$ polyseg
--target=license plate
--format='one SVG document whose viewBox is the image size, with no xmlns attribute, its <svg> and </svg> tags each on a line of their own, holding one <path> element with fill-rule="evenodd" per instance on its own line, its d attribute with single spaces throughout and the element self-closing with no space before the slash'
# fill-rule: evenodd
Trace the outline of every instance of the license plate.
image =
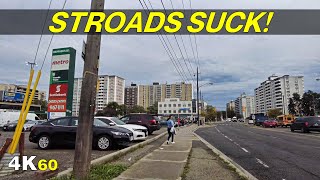
<svg viewBox="0 0 320 180">
<path fill-rule="evenodd" d="M 313 125 L 315 126 L 320 126 L 317 124 L 317 123 Z"/>
</svg>

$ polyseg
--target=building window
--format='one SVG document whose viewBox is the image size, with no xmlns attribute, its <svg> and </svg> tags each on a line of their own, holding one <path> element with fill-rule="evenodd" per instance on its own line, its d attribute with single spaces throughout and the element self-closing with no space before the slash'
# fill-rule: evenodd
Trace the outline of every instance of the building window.
<svg viewBox="0 0 320 180">
<path fill-rule="evenodd" d="M 159 113 L 162 113 L 161 109 L 160 111 L 159 109 Z"/>
<path fill-rule="evenodd" d="M 176 110 L 173 110 L 173 113 L 176 113 Z"/>
<path fill-rule="evenodd" d="M 181 107 L 181 104 L 178 104 L 178 107 Z"/>
<path fill-rule="evenodd" d="M 164 109 L 164 113 L 167 113 L 166 109 L 165 111 Z"/>
<path fill-rule="evenodd" d="M 173 107 L 176 107 L 176 104 L 173 104 Z"/>
<path fill-rule="evenodd" d="M 167 105 L 170 107 L 171 107 L 171 104 Z"/>
<path fill-rule="evenodd" d="M 164 106 L 165 107 L 167 107 L 165 103 Z"/>
<path fill-rule="evenodd" d="M 188 107 L 191 107 L 191 104 L 188 104 Z"/>
<path fill-rule="evenodd" d="M 169 113 L 171 113 L 171 110 L 169 110 Z"/>
<path fill-rule="evenodd" d="M 159 107 L 162 107 L 162 104 L 159 104 Z"/>
</svg>

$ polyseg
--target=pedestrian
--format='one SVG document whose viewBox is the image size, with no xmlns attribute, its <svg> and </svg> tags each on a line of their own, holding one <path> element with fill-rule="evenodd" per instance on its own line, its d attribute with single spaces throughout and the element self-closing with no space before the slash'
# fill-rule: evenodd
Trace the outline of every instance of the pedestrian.
<svg viewBox="0 0 320 180">
<path fill-rule="evenodd" d="M 172 119 L 172 115 L 171 114 L 167 120 L 167 126 L 168 136 L 167 143 L 168 145 L 171 137 L 171 143 L 173 144 L 175 143 L 174 140 L 175 129 L 174 128 L 174 123 Z"/>
</svg>

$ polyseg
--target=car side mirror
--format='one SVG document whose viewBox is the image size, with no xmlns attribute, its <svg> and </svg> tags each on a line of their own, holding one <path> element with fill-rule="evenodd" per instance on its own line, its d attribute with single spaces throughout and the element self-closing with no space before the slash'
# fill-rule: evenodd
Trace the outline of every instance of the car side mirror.
<svg viewBox="0 0 320 180">
<path fill-rule="evenodd" d="M 112 122 L 108 124 L 111 126 L 115 126 L 116 124 Z"/>
</svg>

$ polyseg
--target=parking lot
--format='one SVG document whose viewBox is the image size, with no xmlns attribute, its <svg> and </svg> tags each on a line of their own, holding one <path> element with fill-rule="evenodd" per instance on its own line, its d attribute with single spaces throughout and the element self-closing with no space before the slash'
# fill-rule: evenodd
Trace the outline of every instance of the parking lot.
<svg viewBox="0 0 320 180">
<path fill-rule="evenodd" d="M 57 160 L 57 161 L 59 165 L 59 171 L 65 170 L 73 166 L 74 152 L 74 148 L 72 147 L 54 147 L 51 149 L 46 150 L 42 150 L 38 149 L 37 144 L 29 142 L 28 138 L 29 136 L 29 132 L 25 132 L 25 155 L 30 156 L 37 156 L 35 160 L 33 161 L 35 165 L 40 159 L 44 159 L 48 160 L 53 159 Z M 96 159 L 105 155 L 110 154 L 118 150 L 114 149 L 109 151 L 104 151 L 92 150 L 92 159 Z M 0 139 L 0 145 L 1 147 L 4 143 L 6 138 L 12 138 L 14 133 L 15 132 L 8 132 L 0 131 L 1 134 Z M 148 136 L 148 139 L 152 138 L 166 131 L 165 127 L 160 129 L 160 130 L 156 131 L 151 135 Z M 138 142 L 134 142 L 133 144 L 139 143 L 139 140 Z M 124 148 L 126 147 L 119 147 L 119 149 Z M 32 172 L 24 172 L 27 173 L 34 173 Z"/>
</svg>

